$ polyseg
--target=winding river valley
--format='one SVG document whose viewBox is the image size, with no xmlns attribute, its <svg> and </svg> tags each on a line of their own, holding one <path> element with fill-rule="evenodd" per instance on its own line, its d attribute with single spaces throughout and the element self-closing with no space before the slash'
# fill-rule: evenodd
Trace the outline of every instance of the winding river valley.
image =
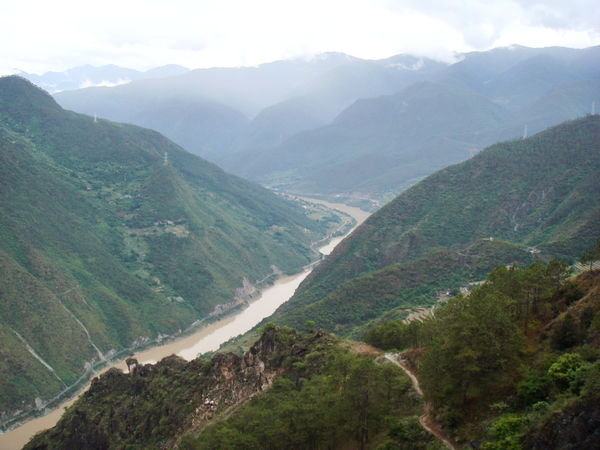
<svg viewBox="0 0 600 450">
<path fill-rule="evenodd" d="M 133 355 L 141 363 L 155 362 L 169 355 L 176 354 L 188 360 L 195 358 L 199 354 L 217 350 L 221 344 L 234 337 L 249 331 L 262 320 L 274 313 L 276 309 L 290 298 L 300 284 L 308 275 L 313 268 L 309 268 L 297 274 L 280 278 L 272 285 L 262 291 L 259 297 L 246 308 L 200 329 L 192 334 L 176 339 L 165 344 L 149 348 Z M 60 418 L 65 408 L 73 404 L 77 397 L 66 401 L 45 416 L 33 419 L 10 431 L 0 435 L 0 450 L 10 450 L 19 449 L 26 444 L 33 435 L 40 431 L 54 426 Z M 359 226 L 370 214 L 360 209 L 343 204 L 326 202 L 319 200 L 305 198 L 305 200 L 323 205 L 343 212 L 353 217 Z M 318 249 L 324 255 L 330 254 L 336 246 L 348 234 L 331 239 L 326 245 Z M 120 361 L 112 366 L 123 370 L 127 369 L 124 361 Z"/>
</svg>

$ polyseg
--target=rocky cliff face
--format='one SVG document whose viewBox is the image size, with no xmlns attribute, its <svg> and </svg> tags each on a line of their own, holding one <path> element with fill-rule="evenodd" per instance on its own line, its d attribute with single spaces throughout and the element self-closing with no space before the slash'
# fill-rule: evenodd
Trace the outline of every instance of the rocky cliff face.
<svg viewBox="0 0 600 450">
<path fill-rule="evenodd" d="M 227 412 L 246 401 L 255 394 L 269 388 L 277 375 L 284 371 L 284 367 L 272 363 L 271 357 L 275 354 L 278 349 L 275 332 L 266 333 L 247 353 L 240 357 L 232 353 L 216 354 L 212 360 L 212 367 L 209 374 L 209 381 L 203 393 L 200 403 L 196 408 L 191 419 L 191 430 L 200 431 L 216 416 Z"/>
<path fill-rule="evenodd" d="M 134 360 L 127 360 L 131 368 L 130 373 L 124 373 L 117 369 L 112 369 L 93 381 L 90 388 L 64 415 L 56 427 L 35 437 L 25 448 L 32 449 L 65 448 L 119 448 L 131 445 L 147 448 L 168 448 L 176 444 L 178 437 L 191 432 L 198 433 L 214 420 L 225 416 L 256 394 L 269 388 L 278 375 L 293 369 L 294 365 L 315 348 L 332 343 L 332 339 L 321 332 L 305 335 L 292 330 L 269 327 L 243 357 L 230 353 L 216 355 L 210 360 L 198 359 L 188 362 L 176 356 L 170 356 L 156 364 L 137 365 Z"/>
<path fill-rule="evenodd" d="M 538 429 L 534 430 L 525 437 L 524 448 L 534 450 L 542 450 L 549 449 L 564 450 L 576 448 L 580 450 L 593 449 L 598 449 L 600 441 L 600 391 L 594 395 L 580 400 L 571 404 L 559 413 L 551 415 Z"/>
</svg>

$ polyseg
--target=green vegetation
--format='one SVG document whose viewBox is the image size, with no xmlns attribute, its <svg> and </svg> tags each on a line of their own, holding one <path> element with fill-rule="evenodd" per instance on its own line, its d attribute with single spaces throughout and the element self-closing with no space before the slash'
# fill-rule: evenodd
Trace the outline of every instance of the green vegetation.
<svg viewBox="0 0 600 450">
<path fill-rule="evenodd" d="M 415 426 L 417 409 L 415 403 L 408 395 L 410 384 L 399 369 L 390 364 L 379 366 L 370 359 L 339 351 L 335 354 L 327 355 L 327 359 L 319 361 L 316 354 L 307 355 L 305 363 L 296 364 L 304 370 L 302 375 L 295 373 L 278 378 L 270 390 L 246 404 L 230 418 L 207 429 L 197 438 L 189 437 L 182 442 L 181 448 L 192 449 L 254 449 L 275 448 L 284 449 L 307 448 L 339 448 L 345 445 L 360 448 L 373 448 L 374 442 L 392 438 L 405 445 L 412 441 L 413 448 L 425 448 L 425 444 L 432 440 L 430 436 L 413 429 L 404 430 L 402 425 L 410 420 Z M 319 368 L 313 365 L 317 362 L 324 365 Z"/>
<path fill-rule="evenodd" d="M 354 336 L 364 332 L 367 341 L 381 348 L 402 350 L 417 372 L 434 418 L 445 427 L 460 446 L 476 439 L 488 449 L 559 448 L 569 442 L 581 443 L 580 448 L 593 448 L 590 440 L 598 426 L 600 347 L 600 272 L 589 270 L 572 279 L 569 263 L 598 240 L 598 186 L 600 118 L 588 117 L 550 130 L 526 140 L 495 145 L 468 162 L 441 171 L 406 192 L 369 219 L 307 278 L 293 299 L 277 312 L 274 320 L 308 330 L 306 334 L 266 324 L 262 336 L 242 357 L 217 353 L 210 362 L 194 361 L 187 364 L 176 358 L 132 370 L 131 376 L 109 371 L 69 411 L 56 428 L 37 437 L 29 448 L 93 445 L 140 448 L 174 445 L 189 449 L 218 448 L 434 448 L 440 444 L 416 428 L 419 405 L 397 368 L 345 350 L 319 327 Z M 140 244 L 131 239 L 129 249 L 148 253 L 177 239 L 155 233 L 155 227 L 176 227 L 191 224 L 186 207 L 174 202 L 168 213 L 173 223 L 155 225 L 142 214 L 126 218 L 151 235 Z M 433 304 L 437 297 L 451 297 L 433 316 L 407 325 L 400 320 L 406 308 Z M 169 198 L 194 194 L 185 184 L 170 183 L 162 201 L 138 208 L 156 214 L 171 205 Z M 184 279 L 168 258 L 163 258 L 169 287 Z M 159 183 L 168 184 L 169 175 Z"/>
<path fill-rule="evenodd" d="M 516 246 L 500 241 L 491 242 L 482 240 L 467 248 L 465 253 L 446 250 L 436 250 L 422 257 L 403 264 L 392 264 L 382 269 L 358 276 L 340 284 L 334 292 L 321 298 L 318 297 L 318 289 L 311 289 L 298 298 L 307 304 L 284 304 L 272 319 L 300 329 L 305 319 L 312 316 L 318 326 L 351 337 L 359 337 L 365 329 L 380 320 L 409 308 L 433 305 L 439 292 L 449 290 L 457 290 L 469 280 L 479 280 L 497 265 L 498 260 L 504 263 L 526 263 L 532 260 L 532 256 Z M 497 255 L 497 260 L 484 255 Z"/>
<path fill-rule="evenodd" d="M 600 299 L 597 294 L 600 283 L 600 272 L 585 272 L 573 281 L 565 280 L 569 272 L 565 263 L 553 261 L 547 264 L 535 263 L 525 269 L 499 267 L 490 274 L 485 284 L 475 289 L 468 295 L 460 295 L 452 299 L 431 318 L 409 324 L 391 320 L 366 332 L 366 341 L 384 348 L 403 349 L 418 346 L 425 349 L 418 361 L 419 377 L 427 400 L 431 402 L 438 417 L 460 442 L 477 437 L 486 441 L 484 449 L 561 448 L 559 444 L 568 440 L 560 435 L 576 436 L 577 448 L 590 448 L 585 443 L 591 439 L 590 430 L 597 426 L 597 407 L 589 406 L 600 398 L 597 379 L 600 362 L 600 327 Z M 564 418 L 560 431 L 546 437 L 540 432 L 564 414 L 565 409 L 578 416 L 578 422 Z"/>
<path fill-rule="evenodd" d="M 356 335 L 361 327 L 394 309 L 433 304 L 439 292 L 455 290 L 469 283 L 481 280 L 498 264 L 527 264 L 536 259 L 543 261 L 558 257 L 572 262 L 596 240 L 600 224 L 600 178 L 600 116 L 590 116 L 579 120 L 568 122 L 526 139 L 493 145 L 466 162 L 439 171 L 406 191 L 373 215 L 320 264 L 300 287 L 292 299 L 279 310 L 272 320 L 282 324 L 300 326 L 307 320 L 315 320 L 318 326 L 346 335 Z"/>
<path fill-rule="evenodd" d="M 94 381 L 90 390 L 69 408 L 57 426 L 34 437 L 26 449 L 75 448 L 159 448 L 177 446 L 184 449 L 343 448 L 402 449 L 436 449 L 444 446 L 421 428 L 418 421 L 423 406 L 400 369 L 378 357 L 381 353 L 312 329 L 315 323 L 307 323 L 308 333 L 267 323 L 259 340 L 242 356 L 218 353 L 209 360 L 197 359 L 188 363 L 174 356 L 153 365 L 138 366 L 135 360 L 128 361 L 129 375 L 113 369 Z M 406 348 L 418 343 L 411 356 L 435 418 L 451 431 L 458 445 L 474 440 L 483 442 L 483 449 L 561 448 L 562 443 L 576 443 L 577 448 L 594 448 L 593 431 L 597 429 L 600 369 L 600 272 L 588 272 L 568 281 L 569 269 L 565 263 L 555 261 L 545 264 L 537 262 L 524 269 L 500 266 L 490 274 L 486 282 L 468 295 L 455 296 L 434 317 L 407 325 L 393 320 L 368 331 L 366 339 L 385 348 Z M 553 338 L 569 315 L 573 317 L 579 340 L 559 352 L 552 345 Z"/>
<path fill-rule="evenodd" d="M 69 409 L 56 427 L 36 436 L 26 449 L 65 448 L 158 448 L 178 442 L 179 448 L 193 449 L 328 448 L 435 448 L 432 437 L 418 429 L 417 418 L 421 405 L 410 393 L 410 383 L 399 368 L 389 363 L 377 364 L 372 356 L 358 356 L 333 337 L 318 331 L 306 333 L 267 325 L 260 338 L 242 358 L 229 353 L 216 355 L 212 360 L 197 359 L 188 363 L 176 357 L 167 358 L 156 365 L 137 366 L 129 375 L 113 369 L 94 381 L 90 390 Z"/>
<path fill-rule="evenodd" d="M 591 270 L 595 262 L 600 260 L 600 237 L 596 243 L 595 247 L 588 249 L 582 254 L 580 259 L 581 263 L 585 264 L 589 264 L 589 269 Z"/>
<path fill-rule="evenodd" d="M 237 292 L 244 278 L 251 282 L 265 279 L 275 270 L 292 274 L 317 257 L 310 244 L 338 225 L 327 220 L 311 221 L 304 209 L 262 188 L 227 174 L 208 162 L 190 154 L 153 131 L 92 118 L 62 110 L 49 95 L 19 77 L 5 77 L 0 79 L 0 275 L 3 281 L 0 296 L 0 427 L 13 419 L 12 415 L 34 408 L 36 397 L 41 408 L 58 393 L 89 376 L 91 367 L 169 334 L 176 334 L 198 319 L 206 318 L 216 306 L 244 295 Z"/>
</svg>

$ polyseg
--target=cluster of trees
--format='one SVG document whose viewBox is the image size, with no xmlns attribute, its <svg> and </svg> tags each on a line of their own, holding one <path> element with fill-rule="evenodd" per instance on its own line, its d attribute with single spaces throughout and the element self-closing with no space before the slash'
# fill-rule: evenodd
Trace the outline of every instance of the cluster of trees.
<svg viewBox="0 0 600 450">
<path fill-rule="evenodd" d="M 26 449 L 60 448 L 166 448 L 207 418 L 199 418 L 198 408 L 205 404 L 206 398 L 219 399 L 212 413 L 214 418 L 228 417 L 205 429 L 199 436 L 189 435 L 178 444 L 181 449 L 218 449 L 373 448 L 384 443 L 390 448 L 427 448 L 434 439 L 418 427 L 418 418 L 422 408 L 421 400 L 412 393 L 410 382 L 400 368 L 384 360 L 380 363 L 371 356 L 358 356 L 333 337 L 320 331 L 300 332 L 267 324 L 260 339 L 249 353 L 263 362 L 266 371 L 280 373 L 272 387 L 239 406 L 231 416 L 227 417 L 228 411 L 234 404 L 223 400 L 235 396 L 233 388 L 241 391 L 257 382 L 255 377 L 241 372 L 242 358 L 228 354 L 208 360 L 196 359 L 188 363 L 176 356 L 167 357 L 155 365 L 138 366 L 133 358 L 126 360 L 131 372 L 127 374 L 112 368 L 93 382 L 91 387 L 63 416 L 56 427 L 37 435 Z M 222 370 L 225 366 L 234 383 L 224 382 Z"/>
<path fill-rule="evenodd" d="M 600 260 L 600 237 L 596 242 L 596 246 L 585 251 L 582 255 L 580 259 L 583 264 L 589 264 L 589 268 L 591 271 L 595 262 Z"/>
<path fill-rule="evenodd" d="M 272 388 L 243 406 L 235 415 L 205 430 L 200 436 L 183 438 L 180 449 L 261 449 L 270 448 L 285 449 L 308 448 L 366 448 L 384 442 L 396 448 L 425 448 L 433 439 L 417 425 L 417 416 L 420 406 L 419 399 L 411 396 L 410 383 L 398 367 L 391 364 L 377 364 L 370 358 L 355 355 L 337 346 L 327 355 L 307 355 L 306 359 L 318 358 L 326 362 L 318 372 L 305 371 L 307 362 L 298 362 L 292 371 L 276 380 Z"/>
<path fill-rule="evenodd" d="M 388 349 L 422 347 L 426 349 L 419 363 L 419 377 L 427 398 L 433 404 L 441 419 L 452 428 L 460 428 L 477 416 L 498 419 L 489 429 L 489 448 L 514 448 L 510 442 L 517 442 L 541 417 L 538 411 L 551 411 L 557 399 L 576 398 L 599 390 L 590 386 L 600 366 L 597 339 L 600 329 L 600 303 L 588 302 L 577 308 L 572 308 L 584 295 L 581 280 L 567 279 L 571 271 L 566 263 L 554 260 L 546 264 L 536 262 L 526 268 L 500 266 L 490 274 L 486 282 L 468 295 L 454 297 L 432 317 L 421 322 L 404 323 L 400 320 L 387 322 L 373 328 L 366 333 L 366 340 L 373 345 Z M 594 283 L 594 273 L 586 273 L 586 284 Z"/>
<path fill-rule="evenodd" d="M 499 321 L 507 318 L 511 323 L 511 328 L 516 327 L 526 335 L 533 317 L 549 317 L 554 313 L 548 301 L 561 290 L 577 297 L 578 293 L 572 284 L 562 285 L 571 272 L 566 261 L 551 260 L 547 265 L 537 261 L 525 269 L 514 266 L 500 266 L 491 272 L 486 283 L 473 291 L 470 295 L 459 295 L 450 300 L 445 308 L 441 309 L 435 317 L 421 322 L 412 322 L 407 324 L 400 320 L 389 321 L 368 330 L 365 335 L 365 340 L 375 346 L 385 349 L 401 349 L 413 347 L 431 346 L 440 335 L 440 331 L 456 327 L 465 338 L 471 327 L 475 327 L 474 333 L 486 333 L 486 314 L 499 314 L 493 318 Z M 499 311 L 486 311 L 488 307 L 495 307 Z"/>
</svg>

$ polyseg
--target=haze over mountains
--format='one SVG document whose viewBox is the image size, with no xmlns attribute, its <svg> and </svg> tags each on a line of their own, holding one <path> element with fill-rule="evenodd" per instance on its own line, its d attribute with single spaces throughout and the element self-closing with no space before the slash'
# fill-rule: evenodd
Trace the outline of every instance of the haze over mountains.
<svg viewBox="0 0 600 450">
<path fill-rule="evenodd" d="M 107 1 L 97 2 L 4 0 L 0 7 L 0 264 L 0 450 L 222 450 L 469 450 L 600 450 L 600 11 L 597 0 L 413 0 Z"/>
<path fill-rule="evenodd" d="M 19 72 L 18 75 L 24 77 L 50 93 L 55 93 L 67 90 L 79 89 L 94 86 L 114 86 L 128 83 L 135 80 L 168 77 L 186 73 L 188 69 L 178 65 L 171 64 L 155 68 L 145 71 L 139 71 L 121 67 L 114 65 L 108 65 L 96 67 L 89 65 L 78 66 L 63 72 L 47 72 L 40 75 L 23 72 Z"/>
<path fill-rule="evenodd" d="M 589 113 L 592 101 L 597 100 L 600 75 L 600 46 L 581 50 L 556 47 L 535 48 L 512 46 L 489 51 L 463 54 L 459 62 L 450 65 L 408 55 L 400 55 L 382 60 L 362 60 L 338 53 L 325 54 L 310 60 L 280 61 L 252 68 L 198 69 L 179 76 L 156 80 L 145 80 L 111 88 L 92 88 L 58 93 L 55 98 L 66 108 L 111 119 L 154 127 L 188 149 L 208 158 L 233 172 L 279 189 L 312 194 L 378 199 L 387 198 L 437 169 L 465 159 L 493 142 L 522 136 L 526 127 L 529 135 L 551 125 Z M 459 125 L 438 130 L 436 125 L 447 118 Z M 180 109 L 186 114 L 173 114 Z M 454 109 L 454 102 L 463 106 Z"/>
</svg>

